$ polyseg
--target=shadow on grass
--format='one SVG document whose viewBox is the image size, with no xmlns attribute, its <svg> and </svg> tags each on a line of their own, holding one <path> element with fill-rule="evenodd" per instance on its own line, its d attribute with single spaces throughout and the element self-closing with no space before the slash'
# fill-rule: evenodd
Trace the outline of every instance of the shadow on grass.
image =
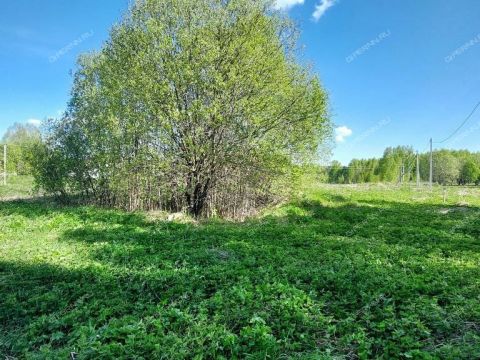
<svg viewBox="0 0 480 360">
<path fill-rule="evenodd" d="M 480 225 L 475 208 L 444 213 L 441 206 L 372 201 L 350 205 L 344 197 L 330 197 L 328 207 L 317 201 L 303 201 L 285 207 L 282 214 L 242 223 L 212 222 L 189 224 L 150 221 L 142 214 L 131 214 L 88 207 L 73 208 L 18 201 L 0 204 L 1 216 L 23 216 L 32 220 L 58 215 L 71 218 L 74 223 L 62 231 L 59 242 L 66 244 L 83 244 L 87 261 L 69 267 L 0 261 L 0 292 L 8 295 L 0 299 L 0 354 L 19 357 L 40 353 L 48 357 L 65 356 L 76 350 L 83 358 L 136 357 L 193 358 L 196 354 L 208 358 L 281 357 L 317 358 L 328 355 L 400 358 L 431 355 L 441 357 L 474 358 L 479 356 L 480 308 L 478 304 L 480 293 L 478 262 L 480 258 L 478 235 Z"/>
</svg>

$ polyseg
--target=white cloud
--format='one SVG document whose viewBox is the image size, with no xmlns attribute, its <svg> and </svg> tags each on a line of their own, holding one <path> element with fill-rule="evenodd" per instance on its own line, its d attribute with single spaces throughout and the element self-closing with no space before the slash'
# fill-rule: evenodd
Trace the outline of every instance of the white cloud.
<svg viewBox="0 0 480 360">
<path fill-rule="evenodd" d="M 315 21 L 317 21 L 324 15 L 327 10 L 336 4 L 337 0 L 321 0 L 319 4 L 315 6 L 315 10 L 312 16 Z"/>
<path fill-rule="evenodd" d="M 36 127 L 40 127 L 40 126 L 42 122 L 41 120 L 31 118 L 33 119 L 27 119 L 27 124 L 32 125 Z"/>
<path fill-rule="evenodd" d="M 299 5 L 304 3 L 304 0 L 276 0 L 274 5 L 275 9 L 282 10 L 287 10 L 292 7 L 296 5 Z"/>
<path fill-rule="evenodd" d="M 346 126 L 340 126 L 335 129 L 335 138 L 337 142 L 344 142 L 346 138 L 352 135 L 353 131 L 349 128 Z"/>
</svg>

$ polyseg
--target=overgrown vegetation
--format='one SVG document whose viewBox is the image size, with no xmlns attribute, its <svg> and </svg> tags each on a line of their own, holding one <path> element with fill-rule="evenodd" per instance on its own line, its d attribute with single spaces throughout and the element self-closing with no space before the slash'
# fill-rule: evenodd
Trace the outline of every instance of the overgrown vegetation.
<svg viewBox="0 0 480 360">
<path fill-rule="evenodd" d="M 39 129 L 33 125 L 17 123 L 8 128 L 1 141 L 0 171 L 3 173 L 4 166 L 3 163 L 3 145 L 7 145 L 7 173 L 13 176 L 20 175 L 18 176 L 32 175 L 32 158 L 37 155 L 32 149 L 41 143 L 41 134 Z"/>
<path fill-rule="evenodd" d="M 193 215 L 218 215 L 240 218 L 272 201 L 280 190 L 288 188 L 300 164 L 309 163 L 317 157 L 319 148 L 330 134 L 331 127 L 327 115 L 327 99 L 318 79 L 298 59 L 297 30 L 292 22 L 282 14 L 273 11 L 271 0 L 245 0 L 223 1 L 211 0 L 150 0 L 136 2 L 122 22 L 113 28 L 110 38 L 101 51 L 81 57 L 75 77 L 71 101 L 65 117 L 52 124 L 35 171 L 37 182 L 49 192 L 62 195 L 79 194 L 93 199 L 100 204 L 133 210 L 146 209 L 186 210 Z"/>
<path fill-rule="evenodd" d="M 387 148 L 382 158 L 378 159 L 353 159 L 347 167 L 334 160 L 326 170 L 329 183 L 344 184 L 386 182 L 399 182 L 402 177 L 404 181 L 413 181 L 416 177 L 416 154 L 411 147 L 401 146 L 394 148 Z M 464 150 L 458 151 L 443 149 L 433 151 L 433 181 L 442 185 L 461 185 L 480 184 L 480 153 L 474 153 Z M 429 181 L 430 153 L 419 154 L 419 169 L 421 181 Z"/>
<path fill-rule="evenodd" d="M 143 358 L 148 359 L 295 358 L 308 359 L 359 358 L 475 359 L 480 357 L 480 296 L 479 191 L 474 188 L 449 188 L 445 205 L 440 187 L 432 191 L 378 186 L 313 187 L 291 203 L 244 223 L 217 221 L 167 222 L 157 218 L 157 213 L 127 213 L 90 207 L 58 207 L 50 203 L 17 201 L 1 202 L 0 210 L 0 358 L 65 359 L 72 355 L 77 359 Z"/>
</svg>

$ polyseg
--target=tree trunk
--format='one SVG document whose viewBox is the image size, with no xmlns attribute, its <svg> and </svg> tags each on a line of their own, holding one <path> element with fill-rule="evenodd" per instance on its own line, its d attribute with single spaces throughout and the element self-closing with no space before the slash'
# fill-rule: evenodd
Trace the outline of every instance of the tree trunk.
<svg viewBox="0 0 480 360">
<path fill-rule="evenodd" d="M 189 214 L 195 217 L 199 217 L 200 216 L 205 205 L 210 185 L 210 180 L 208 177 L 203 183 L 199 181 L 196 175 L 192 173 L 189 177 L 189 184 L 187 192 L 185 193 L 186 199 L 188 206 L 188 210 Z"/>
</svg>

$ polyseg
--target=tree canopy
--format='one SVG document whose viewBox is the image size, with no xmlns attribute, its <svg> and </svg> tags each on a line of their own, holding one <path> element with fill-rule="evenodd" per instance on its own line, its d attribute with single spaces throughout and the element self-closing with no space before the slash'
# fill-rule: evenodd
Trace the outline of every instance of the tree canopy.
<svg viewBox="0 0 480 360">
<path fill-rule="evenodd" d="M 265 202 L 296 165 L 312 161 L 318 153 L 319 146 L 330 136 L 331 127 L 327 112 L 327 97 L 317 77 L 298 61 L 297 29 L 285 15 L 274 11 L 270 1 L 246 0 L 145 0 L 136 2 L 121 23 L 112 29 L 110 39 L 99 52 L 81 56 L 75 76 L 71 102 L 65 117 L 53 124 L 46 141 L 45 159 L 53 159 L 48 166 L 58 163 L 53 189 L 92 195 L 101 203 L 130 209 L 161 208 L 172 210 L 186 209 L 195 216 L 215 213 L 237 215 Z M 49 182 L 48 173 L 38 171 L 39 182 Z"/>
</svg>

